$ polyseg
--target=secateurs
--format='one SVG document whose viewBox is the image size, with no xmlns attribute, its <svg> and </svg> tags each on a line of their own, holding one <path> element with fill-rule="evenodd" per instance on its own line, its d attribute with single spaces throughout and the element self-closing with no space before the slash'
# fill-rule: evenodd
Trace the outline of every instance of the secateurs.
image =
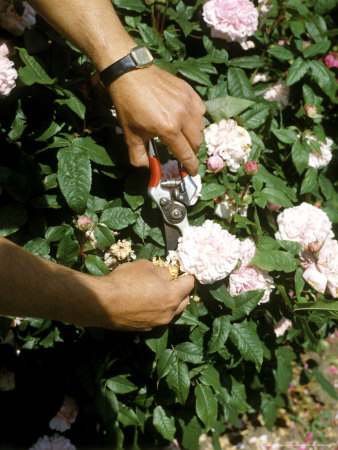
<svg viewBox="0 0 338 450">
<path fill-rule="evenodd" d="M 167 246 L 167 250 L 175 250 L 178 242 L 178 238 L 182 235 L 184 230 L 189 226 L 186 207 L 190 205 L 196 191 L 197 187 L 180 163 L 179 168 L 180 177 L 169 179 L 165 181 L 161 181 L 161 166 L 154 141 L 150 140 L 148 146 L 148 153 L 151 175 L 150 181 L 148 187 L 148 192 L 150 196 L 155 202 L 161 211 L 164 221 L 164 226 Z"/>
</svg>

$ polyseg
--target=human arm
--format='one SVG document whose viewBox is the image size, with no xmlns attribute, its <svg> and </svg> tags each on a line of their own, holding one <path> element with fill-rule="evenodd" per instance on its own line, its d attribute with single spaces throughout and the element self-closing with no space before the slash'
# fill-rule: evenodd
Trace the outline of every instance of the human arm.
<svg viewBox="0 0 338 450">
<path fill-rule="evenodd" d="M 82 326 L 96 326 L 120 330 L 149 330 L 155 326 L 167 324 L 186 307 L 189 301 L 188 295 L 194 284 L 193 276 L 184 276 L 172 282 L 168 269 L 155 266 L 145 259 L 123 264 L 108 276 L 97 277 L 82 273 L 46 260 L 32 254 L 6 239 L 0 237 L 0 315 L 26 316 L 57 320 Z"/>
<path fill-rule="evenodd" d="M 204 126 L 203 116 L 205 108 L 201 99 L 187 83 L 154 65 L 145 69 L 133 70 L 123 75 L 111 84 L 108 89 L 120 120 L 128 147 L 131 163 L 136 166 L 147 166 L 146 145 L 150 138 L 158 136 L 164 144 L 168 146 L 175 156 L 186 168 L 191 175 L 197 174 L 198 161 L 195 155 L 201 145 Z M 47 0 L 29 0 L 33 7 L 57 30 L 85 53 L 93 62 L 99 71 L 104 69 L 127 54 L 136 44 L 123 27 L 116 14 L 110 0 L 93 0 L 89 2 L 85 0 L 61 0 L 54 2 Z"/>
</svg>

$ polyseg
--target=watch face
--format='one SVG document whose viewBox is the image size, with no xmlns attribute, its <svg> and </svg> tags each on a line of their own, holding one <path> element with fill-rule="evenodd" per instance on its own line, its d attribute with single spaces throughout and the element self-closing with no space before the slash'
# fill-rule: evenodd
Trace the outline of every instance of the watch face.
<svg viewBox="0 0 338 450">
<path fill-rule="evenodd" d="M 137 66 L 141 68 L 150 66 L 153 62 L 153 58 L 149 50 L 145 47 L 140 46 L 133 49 L 132 49 L 130 53 Z"/>
</svg>

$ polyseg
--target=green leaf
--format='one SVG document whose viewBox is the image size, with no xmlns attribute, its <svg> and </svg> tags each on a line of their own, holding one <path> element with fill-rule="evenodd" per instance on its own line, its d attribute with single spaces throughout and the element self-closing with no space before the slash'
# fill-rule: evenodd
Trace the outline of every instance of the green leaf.
<svg viewBox="0 0 338 450">
<path fill-rule="evenodd" d="M 148 7 L 143 0 L 128 0 L 128 3 L 124 0 L 114 0 L 113 2 L 116 7 L 123 9 L 130 10 L 134 12 L 141 12 L 146 11 Z"/>
<path fill-rule="evenodd" d="M 149 231 L 149 236 L 154 240 L 156 244 L 163 246 L 165 246 L 165 243 L 162 231 L 161 230 L 159 227 L 154 227 L 156 228 L 151 228 Z"/>
<path fill-rule="evenodd" d="M 163 248 L 159 248 L 159 247 L 150 243 L 146 243 L 137 254 L 137 259 L 146 259 L 150 260 L 155 256 L 164 256 L 165 253 Z"/>
<path fill-rule="evenodd" d="M 19 75 L 20 79 L 24 84 L 29 86 L 35 83 L 43 84 L 44 85 L 48 85 L 53 84 L 55 80 L 50 78 L 42 67 L 33 56 L 29 55 L 25 48 L 19 48 L 19 52 L 21 59 L 26 66 L 19 68 Z"/>
<path fill-rule="evenodd" d="M 155 336 L 154 337 L 146 339 L 145 341 L 148 347 L 157 355 L 161 355 L 164 350 L 166 349 L 168 340 L 168 329 L 162 330 L 164 329 L 160 328 L 156 330 L 151 333 Z"/>
<path fill-rule="evenodd" d="M 49 254 L 50 248 L 49 244 L 47 240 L 40 237 L 28 241 L 25 245 L 24 248 L 33 254 L 39 256 L 43 258 L 47 256 Z"/>
<path fill-rule="evenodd" d="M 110 228 L 114 230 L 120 230 L 127 227 L 135 222 L 139 214 L 133 212 L 130 208 L 122 207 L 114 207 L 116 208 L 111 208 L 104 210 L 101 216 L 101 221 L 105 224 Z"/>
<path fill-rule="evenodd" d="M 303 194 L 311 192 L 313 192 L 316 188 L 318 184 L 317 176 L 318 174 L 317 170 L 311 167 L 309 167 L 306 172 L 302 182 L 301 187 L 300 193 Z"/>
<path fill-rule="evenodd" d="M 328 393 L 333 399 L 338 400 L 338 396 L 333 385 L 326 378 L 318 369 L 319 368 L 313 368 L 312 371 L 316 378 L 316 380 L 320 385 L 324 391 Z"/>
<path fill-rule="evenodd" d="M 77 138 L 72 142 L 73 148 L 79 148 L 87 152 L 89 159 L 93 161 L 98 164 L 108 166 L 113 166 L 115 165 L 112 161 L 108 153 L 105 148 L 95 143 L 95 141 L 90 137 L 86 137 L 82 138 Z"/>
<path fill-rule="evenodd" d="M 187 450 L 195 450 L 200 448 L 199 439 L 200 435 L 204 432 L 196 416 L 194 415 L 187 424 L 188 419 L 184 420 L 181 418 L 178 419 L 183 436 L 182 441 L 182 447 Z"/>
<path fill-rule="evenodd" d="M 153 424 L 155 428 L 163 437 L 169 441 L 173 441 L 175 436 L 176 430 L 175 423 L 175 419 L 173 416 L 169 417 L 167 416 L 165 411 L 162 406 L 159 405 L 154 409 L 153 414 Z"/>
<path fill-rule="evenodd" d="M 213 198 L 222 196 L 225 192 L 226 188 L 223 186 L 216 183 L 211 183 L 209 184 L 205 184 L 202 186 L 201 195 L 201 200 L 205 201 L 213 199 Z"/>
<path fill-rule="evenodd" d="M 313 15 L 309 17 L 311 20 L 306 21 L 305 24 L 307 32 L 309 33 L 316 42 L 319 42 L 327 39 L 327 28 L 325 20 L 322 17 Z"/>
<path fill-rule="evenodd" d="M 277 242 L 281 247 L 294 256 L 298 256 L 302 251 L 303 250 L 301 245 L 298 242 L 285 240 L 278 240 Z"/>
<path fill-rule="evenodd" d="M 143 216 L 139 216 L 136 221 L 136 222 L 133 227 L 133 231 L 143 240 L 147 237 L 151 228 L 144 220 L 142 217 Z"/>
<path fill-rule="evenodd" d="M 127 378 L 128 375 L 119 375 L 110 378 L 106 380 L 106 384 L 110 390 L 117 394 L 124 394 L 132 392 L 136 390 L 137 386 L 129 380 Z"/>
<path fill-rule="evenodd" d="M 295 303 L 293 311 L 309 310 L 318 311 L 329 311 L 338 312 L 338 302 L 334 300 L 332 301 L 326 301 L 322 300 L 324 301 L 313 301 L 305 303 Z"/>
<path fill-rule="evenodd" d="M 107 275 L 110 273 L 109 269 L 106 264 L 102 261 L 102 259 L 95 255 L 88 255 L 85 259 L 85 265 L 89 273 L 96 276 L 102 276 Z"/>
<path fill-rule="evenodd" d="M 144 204 L 144 197 L 141 195 L 131 195 L 126 192 L 124 192 L 124 197 L 127 202 L 133 210 L 135 210 Z"/>
<path fill-rule="evenodd" d="M 303 288 L 304 288 L 305 282 L 302 276 L 303 275 L 303 271 L 299 266 L 296 270 L 294 280 L 295 278 L 295 288 L 297 300 L 300 301 L 301 296 Z"/>
<path fill-rule="evenodd" d="M 168 385 L 175 393 L 177 397 L 178 403 L 185 404 L 189 393 L 190 385 L 189 371 L 187 366 L 185 362 L 178 360 L 173 362 L 171 369 L 166 378 Z"/>
<path fill-rule="evenodd" d="M 293 59 L 294 56 L 292 52 L 283 46 L 278 45 L 268 50 L 268 53 L 277 59 L 284 61 L 285 60 L 289 60 Z"/>
<path fill-rule="evenodd" d="M 105 389 L 101 388 L 94 400 L 96 408 L 105 424 L 110 427 L 114 423 L 118 413 L 118 407 L 119 409 L 118 402 L 116 396 L 112 391 Z"/>
<path fill-rule="evenodd" d="M 282 394 L 286 393 L 292 380 L 293 376 L 292 370 L 292 366 L 291 362 L 297 356 L 287 347 L 279 347 L 277 351 L 277 369 L 274 373 L 274 377 L 276 382 L 276 389 L 278 394 Z"/>
<path fill-rule="evenodd" d="M 267 119 L 270 114 L 270 108 L 266 105 L 262 103 L 258 103 L 253 106 L 247 111 L 240 116 L 244 123 L 245 128 L 250 129 L 255 129 L 265 123 Z"/>
<path fill-rule="evenodd" d="M 250 100 L 228 96 L 223 96 L 225 97 L 220 97 L 204 102 L 206 109 L 207 113 L 209 114 L 213 121 L 218 122 L 223 119 L 228 119 L 235 116 L 239 114 L 255 103 Z"/>
<path fill-rule="evenodd" d="M 72 229 L 70 225 L 66 224 L 61 225 L 49 227 L 48 227 L 45 233 L 45 237 L 49 242 L 53 242 L 60 241 L 66 234 L 70 232 L 72 233 Z"/>
<path fill-rule="evenodd" d="M 238 349 L 241 354 L 245 360 L 254 362 L 257 371 L 259 371 L 263 361 L 263 349 L 262 344 L 258 336 L 256 329 L 257 325 L 253 322 L 245 320 L 240 323 L 236 323 L 231 326 L 230 333 L 230 338 L 232 342 Z"/>
<path fill-rule="evenodd" d="M 211 295 L 217 300 L 225 304 L 228 308 L 232 309 L 236 309 L 236 304 L 234 299 L 233 298 L 229 293 L 225 285 L 221 284 L 220 288 L 210 290 Z"/>
<path fill-rule="evenodd" d="M 175 349 L 176 353 L 179 360 L 192 363 L 194 364 L 198 364 L 202 362 L 203 360 L 203 349 L 196 345 L 190 342 L 184 342 L 179 344 L 175 347 Z"/>
<path fill-rule="evenodd" d="M 53 121 L 52 121 L 43 132 L 40 136 L 38 136 L 35 140 L 39 142 L 44 142 L 46 141 L 58 133 L 63 128 L 64 124 L 59 124 Z"/>
<path fill-rule="evenodd" d="M 335 190 L 333 185 L 329 179 L 322 174 L 320 174 L 319 177 L 319 182 L 320 188 L 322 192 L 327 200 L 334 198 L 335 194 Z"/>
<path fill-rule="evenodd" d="M 58 263 L 68 267 L 72 267 L 75 262 L 77 261 L 79 252 L 79 244 L 77 240 L 75 240 L 74 235 L 68 234 L 61 239 L 58 247 L 56 256 Z"/>
<path fill-rule="evenodd" d="M 292 144 L 296 141 L 298 140 L 296 131 L 289 129 L 273 129 L 272 131 L 273 133 L 277 138 L 280 141 L 287 144 Z"/>
<path fill-rule="evenodd" d="M 281 205 L 284 207 L 291 207 L 293 206 L 287 195 L 276 187 L 270 186 L 270 185 L 266 187 L 257 195 L 257 196 L 271 202 L 272 203 L 276 203 Z"/>
<path fill-rule="evenodd" d="M 60 91 L 68 98 L 64 99 L 59 99 L 55 100 L 55 102 L 61 105 L 65 105 L 70 109 L 78 116 L 83 120 L 85 116 L 86 107 L 78 97 L 70 91 L 65 89 L 61 89 Z"/>
<path fill-rule="evenodd" d="M 234 306 L 232 310 L 231 320 L 237 320 L 245 316 L 248 316 L 258 304 L 260 300 L 264 294 L 264 290 L 260 289 L 261 290 L 256 290 L 244 292 L 234 297 Z"/>
<path fill-rule="evenodd" d="M 23 206 L 16 203 L 9 203 L 4 206 L 0 207 L 0 236 L 8 236 L 15 232 L 19 230 L 21 226 L 25 224 L 27 220 L 27 215 L 26 210 Z"/>
<path fill-rule="evenodd" d="M 168 374 L 172 367 L 172 363 L 173 363 L 175 359 L 175 355 L 173 350 L 171 349 L 165 349 L 158 355 L 157 368 L 157 375 L 159 380 L 164 377 Z"/>
<path fill-rule="evenodd" d="M 294 165 L 299 175 L 303 174 L 302 173 L 308 165 L 309 155 L 309 148 L 304 143 L 300 141 L 297 141 L 293 144 L 291 154 L 293 162 Z"/>
<path fill-rule="evenodd" d="M 267 430 L 271 430 L 276 420 L 278 415 L 277 412 L 277 405 L 275 399 L 270 396 L 270 395 L 263 392 L 261 394 L 262 401 L 261 405 L 265 426 L 269 429 Z"/>
<path fill-rule="evenodd" d="M 232 96 L 247 99 L 254 99 L 256 98 L 251 84 L 245 73 L 242 69 L 238 68 L 230 67 L 228 71 L 228 88 L 229 92 Z"/>
<path fill-rule="evenodd" d="M 331 43 L 331 42 L 327 40 L 325 41 L 320 41 L 312 45 L 307 46 L 303 51 L 303 54 L 305 58 L 311 58 L 317 55 L 321 54 L 325 54 L 330 49 Z"/>
<path fill-rule="evenodd" d="M 27 118 L 22 110 L 21 105 L 21 100 L 19 99 L 18 103 L 17 112 L 16 110 L 15 118 L 11 126 L 11 128 L 8 134 L 8 138 L 12 141 L 14 141 L 18 140 L 21 136 L 27 125 Z"/>
<path fill-rule="evenodd" d="M 142 426 L 142 425 L 139 419 L 134 410 L 120 403 L 119 407 L 117 419 L 124 427 L 129 426 Z"/>
<path fill-rule="evenodd" d="M 312 60 L 310 62 L 311 73 L 313 78 L 325 94 L 327 94 L 335 102 L 336 84 L 337 84 L 335 78 L 334 73 L 327 68 L 325 64 L 320 61 Z"/>
<path fill-rule="evenodd" d="M 58 166 L 58 180 L 61 191 L 65 198 L 70 208 L 79 213 L 80 213 L 85 209 L 89 197 L 89 193 L 91 186 L 92 177 L 91 172 L 90 162 L 88 157 L 81 149 L 69 147 L 70 148 L 62 148 L 57 152 Z"/>
<path fill-rule="evenodd" d="M 109 247 L 115 243 L 115 238 L 113 234 L 110 229 L 106 226 L 102 224 L 98 224 L 95 228 L 93 232 L 95 238 L 98 243 L 103 246 L 108 248 Z"/>
<path fill-rule="evenodd" d="M 289 69 L 286 81 L 287 85 L 290 86 L 294 84 L 300 80 L 307 73 L 308 69 L 308 62 L 304 60 L 300 57 L 298 57 L 293 63 Z"/>
<path fill-rule="evenodd" d="M 201 419 L 205 426 L 205 431 L 208 432 L 215 422 L 217 418 L 218 410 L 218 405 L 217 400 L 213 392 L 210 387 L 202 384 L 200 384 L 195 387 L 196 407 L 196 412 L 199 418 Z"/>
<path fill-rule="evenodd" d="M 287 252 L 276 250 L 271 250 L 267 252 L 263 249 L 259 249 L 250 263 L 255 265 L 261 269 L 269 271 L 274 271 L 272 270 L 287 272 L 285 273 L 293 272 L 297 267 L 299 262 L 289 253 Z"/>
<path fill-rule="evenodd" d="M 202 85 L 208 86 L 211 84 L 209 76 L 201 70 L 201 64 L 193 61 L 174 61 L 174 65 L 178 67 L 178 72 L 185 77 L 189 79 Z"/>
<path fill-rule="evenodd" d="M 230 330 L 230 322 L 225 316 L 221 316 L 214 319 L 213 324 L 213 329 L 211 337 L 208 343 L 208 353 L 214 353 L 221 349 L 224 345 L 228 337 Z"/>
<path fill-rule="evenodd" d="M 260 55 L 252 55 L 250 56 L 249 56 L 233 58 L 228 62 L 229 65 L 235 67 L 246 68 L 250 69 L 262 67 L 264 66 L 264 61 L 258 56 Z"/>
</svg>

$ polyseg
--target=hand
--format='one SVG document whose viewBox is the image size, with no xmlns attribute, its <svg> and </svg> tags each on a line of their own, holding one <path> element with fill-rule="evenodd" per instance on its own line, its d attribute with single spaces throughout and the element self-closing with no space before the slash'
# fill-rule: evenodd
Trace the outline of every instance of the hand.
<svg viewBox="0 0 338 450">
<path fill-rule="evenodd" d="M 155 65 L 153 65 L 145 69 L 134 70 L 124 74 L 111 84 L 109 90 L 121 124 L 129 150 L 130 163 L 136 166 L 148 166 L 147 149 L 147 144 L 150 138 L 157 137 L 171 150 L 173 154 L 183 165 L 190 175 L 196 175 L 198 168 L 198 161 L 195 155 L 203 141 L 202 132 L 205 128 L 203 117 L 205 106 L 200 98 L 190 85 L 181 79 L 161 69 Z"/>
<path fill-rule="evenodd" d="M 149 331 L 154 327 L 167 324 L 189 304 L 189 294 L 194 286 L 194 277 L 190 275 L 185 275 L 173 281 L 167 268 L 156 266 L 148 260 L 138 260 L 134 262 L 122 264 L 109 275 L 105 277 L 95 278 L 97 285 L 95 292 L 103 309 L 100 326 L 121 330 L 131 330 Z"/>
</svg>

